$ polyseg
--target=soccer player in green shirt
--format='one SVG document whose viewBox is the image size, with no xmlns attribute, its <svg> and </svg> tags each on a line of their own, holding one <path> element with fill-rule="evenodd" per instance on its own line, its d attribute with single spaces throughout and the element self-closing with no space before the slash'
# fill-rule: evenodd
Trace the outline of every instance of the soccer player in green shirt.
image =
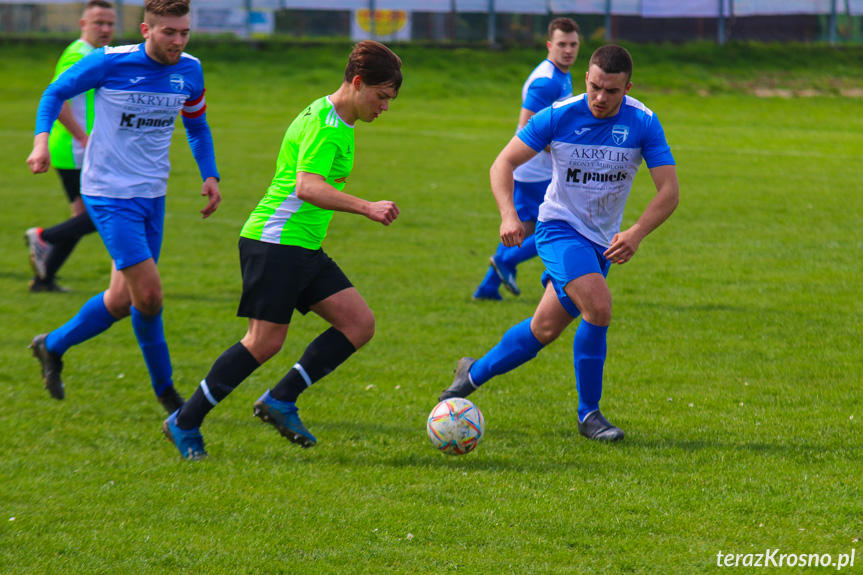
<svg viewBox="0 0 863 575">
<path fill-rule="evenodd" d="M 316 445 L 316 439 L 300 421 L 295 403 L 300 393 L 333 370 L 373 337 L 376 319 L 363 298 L 334 261 L 320 248 L 335 210 L 357 214 L 388 227 L 399 215 L 399 209 L 393 201 L 369 201 L 342 192 L 354 164 L 354 126 L 357 121 L 371 122 L 389 108 L 389 101 L 396 97 L 402 83 L 401 60 L 383 44 L 365 40 L 355 46 L 349 58 L 342 84 L 334 94 L 316 100 L 298 115 L 287 130 L 277 160 L 276 173 L 267 192 L 242 228 L 239 246 L 243 288 L 237 316 L 249 318 L 248 330 L 243 339 L 221 354 L 189 400 L 165 420 L 162 431 L 186 459 L 199 459 L 207 455 L 199 428 L 207 414 L 258 367 L 279 352 L 285 340 L 294 309 L 304 314 L 311 310 L 332 325 L 316 338 L 286 376 L 254 403 L 254 415 L 271 424 L 287 439 L 306 448 Z"/>
<path fill-rule="evenodd" d="M 94 118 L 94 90 L 90 90 L 65 102 L 51 130 L 49 140 L 52 166 L 56 169 L 69 199 L 72 218 L 49 228 L 31 227 L 25 233 L 25 240 L 28 246 L 30 260 L 35 276 L 30 283 L 30 290 L 36 292 L 62 292 L 67 290 L 55 283 L 56 273 L 71 253 L 82 236 L 97 231 L 85 209 L 80 194 L 81 171 L 84 153 Z M 116 16 L 113 5 L 105 0 L 90 0 L 85 6 L 79 22 L 82 36 L 64 50 L 56 66 L 53 82 L 70 67 L 95 49 L 109 45 L 113 39 Z"/>
</svg>

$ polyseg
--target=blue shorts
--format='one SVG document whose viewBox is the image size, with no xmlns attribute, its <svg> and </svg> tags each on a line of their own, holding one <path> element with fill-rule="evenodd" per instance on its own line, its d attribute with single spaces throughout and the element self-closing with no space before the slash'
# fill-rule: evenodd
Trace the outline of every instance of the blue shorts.
<svg viewBox="0 0 863 575">
<path fill-rule="evenodd" d="M 568 313 L 576 317 L 581 314 L 564 290 L 564 287 L 573 280 L 591 273 L 600 273 L 606 278 L 611 262 L 602 255 L 608 249 L 593 242 L 582 235 L 565 222 L 555 220 L 546 222 L 538 222 L 535 234 L 538 253 L 546 269 L 543 273 L 541 280 L 544 286 L 551 281 L 559 300 Z"/>
<path fill-rule="evenodd" d="M 112 198 L 82 195 L 86 208 L 118 270 L 122 270 L 151 258 L 158 262 L 162 242 L 165 210 L 165 196 L 154 198 Z"/>
<path fill-rule="evenodd" d="M 539 206 L 543 202 L 545 194 L 552 179 L 538 182 L 526 182 L 514 181 L 514 202 L 520 221 L 537 221 L 538 217 Z"/>
</svg>

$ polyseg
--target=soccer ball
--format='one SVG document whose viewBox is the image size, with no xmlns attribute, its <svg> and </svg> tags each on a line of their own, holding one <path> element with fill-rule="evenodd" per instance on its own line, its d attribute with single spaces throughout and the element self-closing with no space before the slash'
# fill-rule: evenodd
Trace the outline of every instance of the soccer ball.
<svg viewBox="0 0 863 575">
<path fill-rule="evenodd" d="M 441 452 L 453 455 L 460 455 L 468 453 L 475 449 L 477 445 L 483 437 L 485 424 L 483 415 L 477 407 L 469 400 L 462 398 L 451 398 L 436 405 L 429 415 L 427 423 L 427 430 L 429 438 L 434 446 Z"/>
</svg>

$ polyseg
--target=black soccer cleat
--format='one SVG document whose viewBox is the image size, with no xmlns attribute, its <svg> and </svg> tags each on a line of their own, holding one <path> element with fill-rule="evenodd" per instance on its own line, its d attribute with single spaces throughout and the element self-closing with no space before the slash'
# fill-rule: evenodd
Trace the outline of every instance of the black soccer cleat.
<svg viewBox="0 0 863 575">
<path fill-rule="evenodd" d="M 174 386 L 170 386 L 164 390 L 161 396 L 157 396 L 157 399 L 169 415 L 170 415 L 179 410 L 184 405 L 184 400 L 180 394 L 176 390 Z"/>
<path fill-rule="evenodd" d="M 622 440 L 624 437 L 624 432 L 619 428 L 610 423 L 598 410 L 589 413 L 583 422 L 578 422 L 578 430 L 581 435 L 587 438 L 599 441 L 610 442 Z"/>
<path fill-rule="evenodd" d="M 40 361 L 42 374 L 42 378 L 45 382 L 45 386 L 53 398 L 61 400 L 65 397 L 64 385 L 61 378 L 63 363 L 60 355 L 50 352 L 45 345 L 47 334 L 40 334 L 33 339 L 29 347 L 33 352 L 33 356 Z"/>
<path fill-rule="evenodd" d="M 451 386 L 440 395 L 439 401 L 442 401 L 453 398 L 465 398 L 479 388 L 470 381 L 469 372 L 471 367 L 477 360 L 470 357 L 464 357 L 459 360 L 456 368 L 454 380 Z"/>
</svg>

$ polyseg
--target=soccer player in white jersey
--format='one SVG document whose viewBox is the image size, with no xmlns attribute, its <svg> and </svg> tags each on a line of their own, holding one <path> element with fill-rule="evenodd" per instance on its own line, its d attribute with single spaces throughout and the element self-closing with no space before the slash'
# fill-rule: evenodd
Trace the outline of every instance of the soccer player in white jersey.
<svg viewBox="0 0 863 575">
<path fill-rule="evenodd" d="M 521 294 L 516 282 L 517 265 L 537 255 L 534 233 L 539 208 L 551 179 L 552 170 L 550 153 L 544 150 L 518 168 L 514 174 L 514 203 L 520 219 L 525 229 L 525 239 L 520 246 L 506 246 L 500 242 L 495 254 L 489 260 L 490 266 L 484 278 L 474 293 L 474 299 L 489 300 L 501 300 L 499 289 L 502 282 L 506 289 L 515 295 Z M 572 96 L 572 79 L 569 70 L 578 56 L 580 29 L 574 20 L 567 18 L 557 18 L 550 22 L 548 28 L 547 57 L 529 76 L 522 89 L 522 101 L 517 130 L 521 130 L 536 113 L 556 102 Z"/>
<path fill-rule="evenodd" d="M 82 166 L 81 193 L 84 203 L 114 263 L 108 289 L 88 300 L 76 315 L 57 330 L 34 337 L 30 347 L 41 364 L 43 378 L 51 396 L 61 400 L 66 394 L 61 376 L 62 356 L 68 349 L 106 331 L 114 322 L 131 315 L 133 328 L 143 354 L 157 399 L 169 414 L 184 403 L 173 384 L 171 363 L 162 322 L 162 287 L 157 265 L 161 248 L 167 181 L 170 169 L 169 150 L 177 115 L 181 113 L 191 149 L 203 181 L 201 194 L 207 197 L 203 218 L 213 214 L 221 200 L 211 132 L 206 121 L 203 72 L 199 60 L 183 52 L 190 34 L 189 0 L 145 0 L 145 19 L 141 26 L 144 44 L 99 48 L 74 65 L 44 91 L 38 110 L 34 148 L 27 161 L 32 173 L 46 172 L 51 161 L 47 134 L 65 100 L 95 87 L 95 118 Z"/>
<path fill-rule="evenodd" d="M 552 181 L 540 210 L 536 233 L 539 255 L 546 267 L 542 279 L 546 290 L 533 316 L 509 329 L 497 345 L 478 360 L 466 357 L 459 361 L 453 383 L 439 398 L 466 397 L 494 376 L 508 372 L 535 357 L 540 350 L 560 336 L 575 317 L 582 316 L 573 341 L 573 361 L 579 399 L 578 431 L 590 440 L 611 441 L 623 439 L 623 431 L 606 420 L 599 410 L 606 350 L 606 335 L 611 320 L 612 300 L 606 277 L 611 264 L 624 264 L 632 258 L 644 238 L 666 220 L 679 204 L 679 188 L 674 161 L 657 116 L 639 101 L 627 95 L 631 87 L 632 59 L 625 49 L 612 45 L 599 48 L 591 57 L 586 77 L 586 93 L 553 105 L 534 116 L 524 130 L 509 142 L 495 161 L 490 172 L 491 187 L 502 218 L 499 235 L 504 246 L 522 245 L 526 233 L 513 203 L 513 170 L 550 145 L 553 162 Z M 624 207 L 642 158 L 649 168 L 657 193 L 633 226 L 621 232 Z"/>
<path fill-rule="evenodd" d="M 52 165 L 58 173 L 70 203 L 72 218 L 48 228 L 32 227 L 26 230 L 25 238 L 29 251 L 30 262 L 35 275 L 28 287 L 34 292 L 62 292 L 69 291 L 54 282 L 57 272 L 71 253 L 81 237 L 97 230 L 87 214 L 80 196 L 81 168 L 89 132 L 92 128 L 94 91 L 90 90 L 64 103 L 50 133 L 49 144 Z M 53 81 L 75 63 L 97 48 L 109 45 L 113 38 L 116 16 L 112 4 L 104 0 L 88 0 L 79 20 L 81 36 L 65 49 L 56 66 Z"/>
</svg>

